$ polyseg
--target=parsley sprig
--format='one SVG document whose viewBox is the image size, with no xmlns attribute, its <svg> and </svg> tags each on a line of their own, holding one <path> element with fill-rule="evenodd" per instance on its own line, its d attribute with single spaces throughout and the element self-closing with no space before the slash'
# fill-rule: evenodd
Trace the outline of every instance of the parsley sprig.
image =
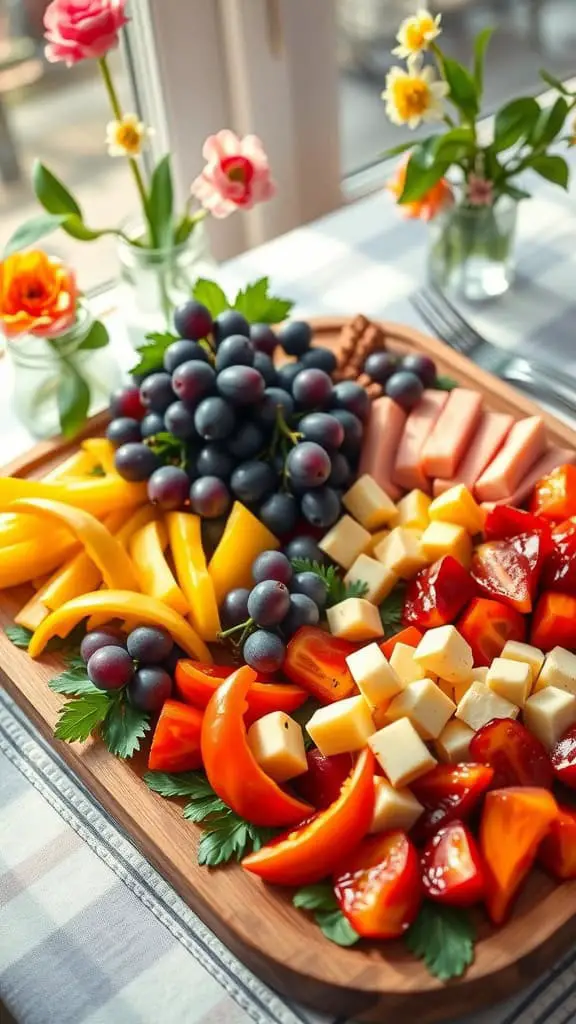
<svg viewBox="0 0 576 1024">
<path fill-rule="evenodd" d="M 314 919 L 327 939 L 339 945 L 347 947 L 355 944 L 360 937 L 343 914 L 339 907 L 332 887 L 328 881 L 312 885 L 306 886 L 298 890 L 293 897 L 293 903 L 295 907 L 313 912 Z"/>
<path fill-rule="evenodd" d="M 390 593 L 380 606 L 380 615 L 386 639 L 398 633 L 402 628 L 402 618 L 405 596 L 405 584 L 399 583 Z"/>
<path fill-rule="evenodd" d="M 325 566 L 316 561 L 304 558 L 295 558 L 290 562 L 296 573 L 311 572 L 318 576 L 326 586 L 327 594 L 327 606 L 329 607 L 351 597 L 362 597 L 368 592 L 368 584 L 362 580 L 358 580 L 351 583 L 345 583 L 335 566 Z"/>
<path fill-rule="evenodd" d="M 164 463 L 168 463 L 179 466 L 181 468 L 185 468 L 187 459 L 187 448 L 184 442 L 168 431 L 162 431 L 147 439 L 146 443 L 150 449 L 161 458 Z"/>
<path fill-rule="evenodd" d="M 46 652 L 50 653 L 57 652 L 61 652 L 66 660 L 76 654 L 79 643 L 83 636 L 85 631 L 82 625 L 73 630 L 65 639 L 57 636 L 53 637 L 46 646 Z M 13 624 L 5 627 L 4 632 L 7 637 L 14 645 L 20 649 L 27 650 L 33 633 L 25 627 Z"/>
<path fill-rule="evenodd" d="M 469 914 L 464 910 L 426 901 L 422 906 L 418 916 L 405 935 L 405 942 L 409 950 L 418 958 L 423 960 L 429 972 L 441 981 L 446 982 L 463 974 L 474 958 L 475 929 Z"/>
<path fill-rule="evenodd" d="M 84 686 L 82 681 L 76 695 L 63 706 L 55 730 L 55 736 L 59 739 L 70 742 L 87 740 L 89 736 L 97 732 L 111 753 L 123 759 L 131 758 L 140 748 L 140 742 L 150 728 L 149 715 L 133 707 L 129 703 L 124 691 L 111 692 L 101 691 L 94 687 L 90 690 Z"/>
</svg>

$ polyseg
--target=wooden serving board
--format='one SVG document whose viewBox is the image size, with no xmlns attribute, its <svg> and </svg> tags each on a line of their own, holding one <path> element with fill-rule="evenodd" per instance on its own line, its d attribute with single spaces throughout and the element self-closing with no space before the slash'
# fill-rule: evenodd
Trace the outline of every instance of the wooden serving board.
<svg viewBox="0 0 576 1024">
<path fill-rule="evenodd" d="M 292 908 L 289 892 L 267 887 L 235 864 L 213 872 L 194 863 L 199 829 L 182 818 L 177 805 L 150 792 L 140 778 L 145 768 L 144 758 L 127 763 L 112 757 L 100 741 L 71 745 L 54 740 L 52 734 L 62 700 L 45 685 L 61 667 L 55 655 L 34 663 L 0 632 L 0 676 L 6 688 L 82 780 L 172 886 L 236 955 L 271 987 L 318 1010 L 367 1022 L 392 1021 L 397 1013 L 423 1024 L 444 1021 L 503 999 L 547 969 L 576 939 L 576 882 L 556 886 L 543 874 L 535 871 L 517 903 L 513 917 L 503 930 L 493 931 L 479 911 L 476 960 L 463 979 L 442 986 L 400 943 L 364 944 L 347 950 L 328 942 L 307 915 Z M 489 408 L 521 416 L 542 414 L 548 426 L 551 443 L 576 447 L 576 432 L 535 406 L 532 402 L 436 340 L 400 325 L 381 323 L 390 350 L 424 352 L 436 361 L 439 371 L 482 393 Z M 2 475 L 38 477 L 69 454 L 71 446 L 58 441 L 41 444 L 5 469 Z M 30 594 L 26 586 L 0 594 L 0 626 L 8 625 Z M 325 319 L 314 321 L 316 342 L 337 347 L 342 319 Z M 103 417 L 93 421 L 87 433 L 102 431 Z"/>
</svg>

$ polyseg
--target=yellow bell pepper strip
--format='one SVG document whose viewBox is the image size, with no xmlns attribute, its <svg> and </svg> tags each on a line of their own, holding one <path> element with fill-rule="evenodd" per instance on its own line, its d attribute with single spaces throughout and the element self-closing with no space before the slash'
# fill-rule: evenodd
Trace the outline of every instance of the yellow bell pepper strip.
<svg viewBox="0 0 576 1024">
<path fill-rule="evenodd" d="M 194 628 L 205 641 L 212 642 L 216 640 L 221 627 L 213 583 L 208 571 L 202 544 L 201 529 L 201 521 L 198 516 L 184 512 L 169 512 L 165 518 L 168 529 L 169 541 L 177 577 L 188 603 L 190 620 Z"/>
<path fill-rule="evenodd" d="M 228 592 L 236 587 L 251 587 L 253 583 L 251 572 L 252 563 L 264 550 L 277 550 L 280 546 L 279 540 L 243 505 L 236 500 L 228 518 L 224 532 L 208 566 L 208 570 L 213 583 L 218 607 Z"/>
<path fill-rule="evenodd" d="M 89 438 L 80 443 L 83 451 L 93 457 L 95 461 L 103 470 L 106 475 L 118 475 L 114 463 L 115 450 L 112 444 L 107 438 L 99 437 Z"/>
<path fill-rule="evenodd" d="M 146 483 L 135 484 L 126 482 L 119 476 L 76 478 L 54 483 L 10 477 L 0 477 L 0 510 L 6 511 L 11 503 L 21 499 L 37 498 L 63 502 L 71 506 L 83 509 L 97 517 L 102 517 L 114 510 L 122 508 L 133 508 L 146 502 L 147 496 Z"/>
<path fill-rule="evenodd" d="M 156 520 L 144 526 L 133 535 L 129 545 L 129 551 L 139 583 L 139 588 L 144 593 L 152 596 L 162 601 L 181 615 L 186 616 L 189 610 L 188 603 L 173 574 L 164 555 L 164 551 L 167 545 L 167 534 L 164 525 Z"/>
<path fill-rule="evenodd" d="M 14 618 L 14 623 L 34 632 L 50 613 L 50 609 L 42 602 L 38 593 L 35 593 L 21 609 Z"/>
<path fill-rule="evenodd" d="M 158 514 L 155 508 L 150 504 L 145 504 L 132 513 L 128 519 L 115 534 L 116 538 L 121 545 L 127 550 L 133 534 L 139 530 L 148 523 L 152 522 L 157 518 Z"/>
<path fill-rule="evenodd" d="M 83 546 L 87 555 L 99 568 L 106 586 L 110 589 L 138 591 L 139 587 L 136 574 L 127 553 L 105 526 L 89 513 L 81 509 L 71 507 L 61 502 L 53 501 L 37 498 L 30 498 L 14 502 L 13 508 L 18 511 L 28 511 L 42 519 L 55 520 L 65 525 Z"/>
<path fill-rule="evenodd" d="M 45 535 L 0 548 L 0 590 L 23 584 L 38 576 L 53 573 L 62 563 L 75 555 L 79 549 L 78 541 L 68 533 L 67 537 L 63 534 L 64 540 L 50 533 L 49 544 Z"/>
<path fill-rule="evenodd" d="M 70 456 L 52 469 L 41 478 L 43 482 L 53 482 L 69 478 L 89 476 L 98 464 L 98 460 L 94 456 L 89 450 L 81 450 L 75 452 Z"/>
<path fill-rule="evenodd" d="M 28 651 L 31 657 L 37 658 L 53 636 L 66 637 L 79 622 L 92 614 L 107 613 L 110 619 L 116 618 L 137 621 L 141 624 L 158 626 L 169 632 L 175 642 L 191 657 L 202 662 L 212 663 L 212 656 L 208 648 L 186 620 L 172 609 L 151 596 L 124 590 L 100 590 L 76 598 L 49 615 L 35 632 L 31 639 Z"/>
<path fill-rule="evenodd" d="M 30 580 L 30 582 L 35 591 L 40 591 L 48 582 L 51 577 L 48 575 L 40 575 Z"/>
<path fill-rule="evenodd" d="M 96 590 L 103 579 L 101 570 L 88 554 L 83 550 L 59 569 L 46 583 L 42 591 L 42 600 L 49 610 L 55 610 L 71 599 L 84 593 Z M 126 523 L 126 518 L 129 513 L 119 511 L 112 513 L 106 517 L 104 524 L 109 531 L 116 535 L 118 530 Z"/>
</svg>

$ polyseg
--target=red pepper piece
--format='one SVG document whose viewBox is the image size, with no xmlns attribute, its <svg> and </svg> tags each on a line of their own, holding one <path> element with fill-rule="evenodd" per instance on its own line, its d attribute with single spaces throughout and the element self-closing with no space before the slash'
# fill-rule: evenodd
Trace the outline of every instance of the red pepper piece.
<svg viewBox="0 0 576 1024">
<path fill-rule="evenodd" d="M 525 641 L 526 637 L 526 618 L 519 612 L 502 602 L 485 598 L 474 598 L 456 623 L 456 628 L 472 648 L 475 666 L 490 665 L 493 659 L 499 656 L 507 640 Z"/>
<path fill-rule="evenodd" d="M 432 565 L 418 572 L 408 585 L 405 598 L 402 619 L 405 626 L 414 625 L 423 630 L 453 623 L 463 606 L 474 596 L 475 586 L 468 571 L 454 558 L 448 555 L 443 557 Z"/>
<path fill-rule="evenodd" d="M 541 479 L 535 486 L 530 506 L 531 512 L 549 520 L 559 522 L 576 514 L 576 466 L 566 464 L 558 467 Z"/>
<path fill-rule="evenodd" d="M 304 626 L 297 631 L 288 644 L 283 669 L 284 674 L 294 683 L 301 687 L 321 702 L 327 704 L 351 696 L 357 692 L 356 686 L 346 663 L 346 657 L 358 649 L 359 645 L 332 636 L 323 630 L 312 626 Z"/>
<path fill-rule="evenodd" d="M 553 782 L 553 771 L 550 757 L 542 743 L 519 722 L 509 718 L 492 720 L 476 732 L 470 743 L 470 753 L 474 760 L 488 764 L 494 769 L 493 787 L 498 788 L 513 786 L 534 786 L 551 789 Z"/>
<path fill-rule="evenodd" d="M 576 597 L 568 594 L 547 591 L 541 594 L 535 607 L 532 619 L 532 625 L 530 642 L 544 651 L 548 651 L 558 645 L 573 650 L 576 646 Z"/>
</svg>

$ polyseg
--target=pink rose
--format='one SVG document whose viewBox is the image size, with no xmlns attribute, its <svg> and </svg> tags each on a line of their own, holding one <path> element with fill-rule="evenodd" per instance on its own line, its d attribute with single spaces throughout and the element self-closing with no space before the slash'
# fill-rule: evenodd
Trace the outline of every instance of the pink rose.
<svg viewBox="0 0 576 1024">
<path fill-rule="evenodd" d="M 118 31 L 128 22 L 124 12 L 126 0 L 52 0 L 44 14 L 45 38 L 49 41 L 45 51 L 47 60 L 51 62 L 65 61 L 68 67 L 84 59 L 100 58 L 118 44 Z"/>
<path fill-rule="evenodd" d="M 206 139 L 202 153 L 207 162 L 205 168 L 192 184 L 191 191 L 205 209 L 218 218 L 225 218 L 239 208 L 250 209 L 257 203 L 271 199 L 276 194 L 276 186 L 271 176 L 267 157 L 260 140 L 255 135 L 248 135 L 241 139 L 229 130 L 225 129 Z"/>
</svg>

